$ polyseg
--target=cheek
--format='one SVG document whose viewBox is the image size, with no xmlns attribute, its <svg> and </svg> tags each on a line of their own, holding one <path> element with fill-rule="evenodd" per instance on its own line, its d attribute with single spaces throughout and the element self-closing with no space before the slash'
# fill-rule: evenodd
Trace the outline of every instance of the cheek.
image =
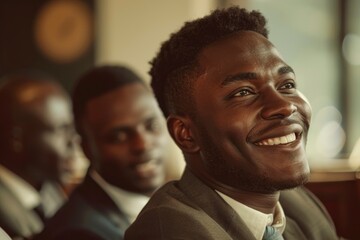
<svg viewBox="0 0 360 240">
<path fill-rule="evenodd" d="M 311 120 L 312 114 L 312 110 L 311 105 L 306 102 L 304 102 L 304 107 L 303 105 L 304 111 L 304 115 L 309 123 Z"/>
<path fill-rule="evenodd" d="M 63 136 L 48 134 L 46 134 L 42 139 L 42 143 L 44 151 L 47 152 L 51 155 L 57 156 L 58 157 L 56 158 L 63 159 L 67 158 L 70 153 L 70 149 L 68 149 L 68 145 L 67 142 Z"/>
<path fill-rule="evenodd" d="M 165 132 L 159 133 L 160 134 L 154 136 L 154 141 L 155 141 L 154 145 L 155 145 L 157 149 L 162 150 L 164 149 L 167 144 L 168 144 L 171 139 L 170 135 L 166 134 L 168 133 L 164 131 Z"/>
<path fill-rule="evenodd" d="M 297 105 L 298 105 L 299 112 L 305 117 L 308 122 L 310 122 L 312 114 L 312 109 L 311 105 L 306 97 L 300 92 L 299 91 L 300 100 L 299 100 Z"/>
<path fill-rule="evenodd" d="M 247 143 L 248 134 L 249 134 L 251 130 L 254 126 L 256 122 L 256 119 L 250 114 L 243 114 L 235 116 L 232 118 L 228 120 L 231 120 L 224 124 L 227 128 L 227 134 L 231 140 L 235 144 L 239 146 L 245 146 Z"/>
<path fill-rule="evenodd" d="M 246 141 L 248 131 L 249 127 L 245 120 L 234 117 L 228 118 L 224 121 L 219 121 L 215 123 L 211 124 L 207 131 L 208 136 L 205 134 L 202 135 L 205 136 L 204 141 L 211 141 L 213 145 L 218 146 L 218 151 L 221 151 L 223 156 L 222 157 L 225 161 L 228 159 L 236 159 L 236 161 L 228 164 L 236 164 L 240 162 L 247 154 L 248 150 L 248 145 Z"/>
<path fill-rule="evenodd" d="M 256 123 L 256 118 L 249 114 L 246 115 L 240 115 L 232 117 L 228 122 L 224 124 L 224 130 L 225 138 L 222 144 L 223 144 L 227 152 L 231 156 L 227 159 L 235 159 L 231 164 L 238 166 L 248 165 L 252 162 L 248 160 L 252 158 L 253 153 L 252 144 L 247 141 L 248 135 L 253 128 Z"/>
<path fill-rule="evenodd" d="M 125 166 L 129 164 L 130 155 L 127 147 L 112 144 L 110 145 L 100 145 L 99 148 L 99 158 L 100 165 L 105 165 L 109 164 L 110 165 Z"/>
</svg>

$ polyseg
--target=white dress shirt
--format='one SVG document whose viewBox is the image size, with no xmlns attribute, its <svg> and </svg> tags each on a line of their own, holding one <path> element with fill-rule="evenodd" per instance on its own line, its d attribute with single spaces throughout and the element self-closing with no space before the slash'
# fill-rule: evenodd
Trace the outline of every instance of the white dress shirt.
<svg viewBox="0 0 360 240">
<path fill-rule="evenodd" d="M 247 206 L 241 203 L 218 191 L 216 191 L 224 200 L 226 202 L 230 205 L 241 218 L 245 223 L 252 233 L 257 240 L 261 240 L 265 231 L 266 226 L 271 225 L 277 229 L 283 234 L 285 227 L 286 223 L 286 219 L 282 208 L 279 202 L 277 203 L 274 214 L 266 214 L 254 209 Z"/>
<path fill-rule="evenodd" d="M 8 169 L 1 165 L 0 166 L 0 178 L 7 187 L 15 196 L 23 206 L 27 209 L 31 210 L 41 204 L 44 211 L 45 217 L 51 217 L 66 200 L 66 196 L 58 184 L 52 182 L 48 182 L 44 183 L 39 193 L 32 185 L 31 185 L 23 179 Z"/>
<path fill-rule="evenodd" d="M 4 166 L 0 165 L 0 178 L 3 182 L 8 188 L 15 196 L 26 209 L 32 209 L 39 205 L 41 201 L 39 192 L 31 185 L 14 173 L 6 168 Z"/>
<path fill-rule="evenodd" d="M 1 227 L 0 229 L 0 240 L 11 240 L 11 239 L 7 234 Z"/>
<path fill-rule="evenodd" d="M 149 200 L 150 198 L 144 195 L 126 191 L 108 183 L 95 171 L 92 171 L 90 174 L 93 179 L 97 182 L 110 197 L 126 216 L 130 223 L 134 222 L 137 216 Z"/>
</svg>

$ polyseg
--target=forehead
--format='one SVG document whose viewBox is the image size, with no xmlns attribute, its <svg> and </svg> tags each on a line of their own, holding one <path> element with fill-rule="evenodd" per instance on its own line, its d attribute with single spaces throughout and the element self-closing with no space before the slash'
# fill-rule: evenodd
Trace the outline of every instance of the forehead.
<svg viewBox="0 0 360 240">
<path fill-rule="evenodd" d="M 92 124 L 99 125 L 113 122 L 129 124 L 140 119 L 159 111 L 157 107 L 155 99 L 146 87 L 138 83 L 132 83 L 116 89 L 96 98 L 93 99 L 87 104 L 85 114 L 85 120 Z"/>
<path fill-rule="evenodd" d="M 53 126 L 65 124 L 72 123 L 73 119 L 70 100 L 64 96 L 59 94 L 46 97 L 42 102 L 34 106 L 33 107 L 35 115 L 38 120 L 44 124 L 48 126 Z"/>
<path fill-rule="evenodd" d="M 279 53 L 269 40 L 260 34 L 250 31 L 242 31 L 240 32 L 213 43 L 204 48 L 200 54 L 198 60 L 205 73 L 209 72 L 230 71 L 228 73 L 242 71 L 252 72 L 261 68 L 272 67 L 279 64 L 284 64 L 283 60 Z"/>
</svg>

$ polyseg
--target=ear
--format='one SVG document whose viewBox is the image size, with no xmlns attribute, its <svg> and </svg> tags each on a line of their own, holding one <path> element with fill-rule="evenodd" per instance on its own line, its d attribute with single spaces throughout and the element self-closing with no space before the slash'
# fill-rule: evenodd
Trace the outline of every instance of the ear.
<svg viewBox="0 0 360 240">
<path fill-rule="evenodd" d="M 98 163 L 97 156 L 95 156 L 95 151 L 97 150 L 96 146 L 94 146 L 93 140 L 88 138 L 82 137 L 81 140 L 80 144 L 83 152 L 85 156 L 88 160 L 90 164 L 89 168 L 90 167 L 94 169 L 98 169 L 99 165 Z"/>
<path fill-rule="evenodd" d="M 174 116 L 170 115 L 167 119 L 167 126 L 170 134 L 180 149 L 184 152 L 189 153 L 193 153 L 197 152 L 201 149 L 200 148 L 194 136 L 191 126 L 192 121 L 188 118 L 186 117 Z"/>
<path fill-rule="evenodd" d="M 96 144 L 94 142 L 94 137 L 90 127 L 89 127 L 87 122 L 83 119 L 81 123 L 82 124 L 81 129 L 81 131 L 79 131 L 80 139 L 80 145 L 85 156 L 88 160 L 90 164 L 90 167 L 97 169 L 98 168 L 97 157 L 95 153 L 98 151 L 97 148 Z"/>
</svg>

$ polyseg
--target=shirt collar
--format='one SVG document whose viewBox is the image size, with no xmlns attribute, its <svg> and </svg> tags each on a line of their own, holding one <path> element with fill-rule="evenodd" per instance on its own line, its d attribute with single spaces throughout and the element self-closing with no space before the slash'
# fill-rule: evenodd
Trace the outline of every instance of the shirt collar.
<svg viewBox="0 0 360 240">
<path fill-rule="evenodd" d="M 274 214 L 266 214 L 249 207 L 241 203 L 218 191 L 216 191 L 223 199 L 227 203 L 232 207 L 245 223 L 257 240 L 261 240 L 263 236 L 266 226 L 271 225 L 278 229 L 282 234 L 284 230 L 286 222 L 285 216 L 282 208 L 279 202 L 276 205 Z"/>
<path fill-rule="evenodd" d="M 11 239 L 5 231 L 0 227 L 0 239 L 5 240 L 11 240 Z"/>
<path fill-rule="evenodd" d="M 276 229 L 282 233 L 284 232 L 286 225 L 286 219 L 285 214 L 282 207 L 281 206 L 280 202 L 277 202 L 277 204 L 275 208 L 274 217 L 274 219 L 271 225 L 276 228 Z"/>
<path fill-rule="evenodd" d="M 59 184 L 55 182 L 49 181 L 45 181 L 47 182 L 44 182 L 39 193 L 40 195 L 41 200 L 44 213 L 46 217 L 50 217 L 54 215 L 57 210 L 62 206 L 67 199 L 67 197 L 65 193 Z"/>
<path fill-rule="evenodd" d="M 128 219 L 131 223 L 135 220 L 137 216 L 149 200 L 149 197 L 144 195 L 139 194 L 127 191 L 126 191 L 108 183 L 95 171 L 92 171 L 90 174 L 93 179 L 97 182 L 110 197 L 115 203 L 118 207 L 120 209 L 124 212 Z"/>
<path fill-rule="evenodd" d="M 40 196 L 37 190 L 32 186 L 20 177 L 8 169 L 1 165 L 0 166 L 0 177 L 3 182 L 8 188 L 16 197 L 25 208 L 30 209 L 31 209 L 39 205 L 41 201 Z"/>
</svg>

